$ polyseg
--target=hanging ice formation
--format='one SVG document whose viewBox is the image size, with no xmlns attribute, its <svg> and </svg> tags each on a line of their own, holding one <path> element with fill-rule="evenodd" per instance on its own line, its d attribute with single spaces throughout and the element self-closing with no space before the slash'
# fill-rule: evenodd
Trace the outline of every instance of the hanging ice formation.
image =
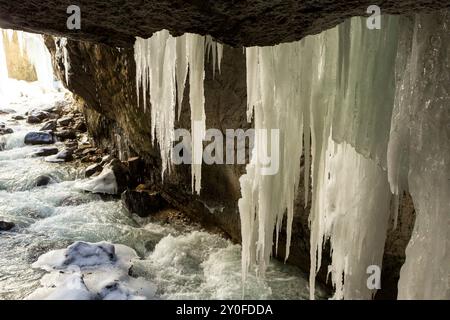
<svg viewBox="0 0 450 320">
<path fill-rule="evenodd" d="M 241 218 L 243 279 L 252 265 L 257 264 L 263 273 L 272 252 L 274 230 L 278 235 L 283 217 L 287 211 L 287 250 L 290 244 L 294 199 L 299 182 L 302 135 L 305 142 L 305 167 L 309 168 L 309 141 L 311 136 L 312 207 L 310 216 L 311 238 L 311 263 L 310 282 L 311 298 L 314 298 L 315 276 L 321 265 L 322 247 L 327 239 L 331 245 L 332 262 L 328 270 L 336 290 L 334 298 L 370 298 L 375 292 L 367 287 L 367 268 L 372 265 L 381 266 L 390 211 L 391 191 L 398 196 L 404 190 L 409 190 L 413 198 L 418 214 L 412 239 L 408 247 L 399 285 L 399 298 L 448 298 L 449 235 L 450 153 L 449 69 L 448 62 L 450 37 L 447 28 L 450 19 L 447 12 L 423 17 L 405 18 L 384 16 L 382 30 L 367 30 L 364 19 L 353 18 L 335 28 L 293 43 L 261 48 L 247 48 L 247 81 L 248 117 L 254 115 L 255 129 L 280 129 L 280 171 L 274 176 L 262 176 L 257 160 L 247 165 L 247 173 L 240 179 L 242 196 L 238 202 Z M 266 148 L 257 141 L 252 155 L 258 157 L 260 148 Z M 305 170 L 305 191 L 307 195 L 309 172 Z"/>
<path fill-rule="evenodd" d="M 134 48 L 136 65 L 136 84 L 138 101 L 141 96 L 140 91 L 142 90 L 143 108 L 147 109 L 147 92 L 150 97 L 151 113 L 151 123 L 153 142 L 158 141 L 162 160 L 162 178 L 167 168 L 170 174 L 171 162 L 171 153 L 175 136 L 174 130 L 175 116 L 175 106 L 178 100 L 178 119 L 180 115 L 186 78 L 189 70 L 189 76 L 190 90 L 189 99 L 191 111 L 192 161 L 191 167 L 192 173 L 192 190 L 200 194 L 201 186 L 201 168 L 203 149 L 202 142 L 206 133 L 205 123 L 204 98 L 204 65 L 205 49 L 208 56 L 212 48 L 213 67 L 215 71 L 216 61 L 220 71 L 223 46 L 219 43 L 215 43 L 210 36 L 204 37 L 189 33 L 179 37 L 172 37 L 166 29 L 155 33 L 150 39 L 144 39 L 137 37 Z"/>
<path fill-rule="evenodd" d="M 30 63 L 34 66 L 39 83 L 45 88 L 50 89 L 54 87 L 54 79 L 50 53 L 45 45 L 42 35 L 29 33 L 20 31 L 7 30 L 7 41 L 13 41 L 14 32 L 15 34 L 16 32 L 21 55 L 25 53 Z M 4 48 L 0 48 L 2 52 L 1 54 L 4 55 Z"/>
</svg>

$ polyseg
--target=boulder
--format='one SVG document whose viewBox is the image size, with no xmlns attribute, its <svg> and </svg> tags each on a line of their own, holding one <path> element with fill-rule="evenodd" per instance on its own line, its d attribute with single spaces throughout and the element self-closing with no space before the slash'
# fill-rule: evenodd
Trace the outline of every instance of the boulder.
<svg viewBox="0 0 450 320">
<path fill-rule="evenodd" d="M 66 129 L 68 130 L 63 130 L 55 132 L 54 134 L 59 140 L 64 141 L 70 139 L 76 139 L 76 134 L 75 130 L 71 129 Z"/>
<path fill-rule="evenodd" d="M 50 113 L 45 111 L 39 110 L 32 110 L 28 115 L 27 122 L 31 124 L 35 124 L 42 123 L 44 120 L 49 118 L 50 117 Z"/>
<path fill-rule="evenodd" d="M 65 149 L 61 151 L 58 154 L 47 157 L 45 159 L 46 162 L 54 162 L 52 163 L 59 162 L 68 162 L 73 160 L 73 150 L 71 149 Z"/>
<path fill-rule="evenodd" d="M 66 116 L 61 118 L 57 120 L 58 124 L 58 125 L 63 126 L 67 126 L 72 122 L 73 118 L 72 116 Z"/>
<path fill-rule="evenodd" d="M 46 122 L 40 130 L 41 131 L 55 131 L 57 126 L 57 124 L 56 120 L 50 120 Z"/>
<path fill-rule="evenodd" d="M 25 120 L 26 118 L 24 116 L 20 115 L 15 115 L 17 116 L 13 116 L 12 119 L 15 120 Z"/>
<path fill-rule="evenodd" d="M 130 179 L 129 176 L 129 172 L 128 167 L 124 165 L 121 161 L 115 158 L 109 162 L 105 167 L 110 167 L 112 171 L 113 171 L 116 178 L 118 193 L 119 194 L 120 194 L 128 188 Z"/>
<path fill-rule="evenodd" d="M 15 224 L 11 222 L 0 221 L 0 231 L 6 231 L 10 230 L 15 227 Z"/>
<path fill-rule="evenodd" d="M 167 207 L 168 205 L 166 201 L 160 194 L 161 193 L 147 191 L 145 190 L 141 191 L 133 190 L 127 190 L 121 194 L 121 198 L 123 205 L 127 208 L 129 212 L 134 213 L 141 217 L 147 217 Z"/>
<path fill-rule="evenodd" d="M 37 150 L 37 151 L 32 154 L 32 156 L 37 157 L 49 156 L 57 154 L 59 150 L 58 149 L 57 147 L 44 147 Z"/>
<path fill-rule="evenodd" d="M 99 163 L 96 163 L 86 168 L 85 173 L 85 177 L 87 178 L 93 176 L 95 173 L 100 172 L 104 169 L 103 168 Z"/>
<path fill-rule="evenodd" d="M 42 176 L 37 177 L 35 183 L 35 184 L 37 187 L 44 186 L 48 185 L 51 181 L 51 179 L 50 177 L 45 175 L 40 175 Z"/>
<path fill-rule="evenodd" d="M 14 132 L 13 129 L 9 128 L 0 128 L 0 135 L 12 134 Z"/>
<path fill-rule="evenodd" d="M 54 140 L 53 135 L 47 132 L 31 132 L 27 133 L 24 139 L 25 144 L 33 145 L 46 144 L 53 144 Z"/>
</svg>

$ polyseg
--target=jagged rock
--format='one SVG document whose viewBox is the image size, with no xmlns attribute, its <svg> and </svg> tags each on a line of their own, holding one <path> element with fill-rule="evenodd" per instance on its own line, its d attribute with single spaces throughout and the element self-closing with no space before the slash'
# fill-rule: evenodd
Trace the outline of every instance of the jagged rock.
<svg viewBox="0 0 450 320">
<path fill-rule="evenodd" d="M 51 182 L 51 178 L 49 176 L 43 175 L 36 178 L 35 186 L 36 185 L 38 187 L 42 186 L 46 186 L 47 185 Z"/>
<path fill-rule="evenodd" d="M 118 194 L 120 194 L 128 188 L 129 184 L 129 171 L 127 167 L 119 160 L 117 159 L 112 159 L 106 166 L 106 167 L 110 167 L 112 171 L 113 171 L 116 178 L 118 190 Z"/>
<path fill-rule="evenodd" d="M 38 124 L 43 122 L 44 120 L 49 118 L 50 117 L 50 113 L 45 111 L 39 110 L 32 110 L 28 115 L 27 119 L 27 123 L 34 124 Z"/>
<path fill-rule="evenodd" d="M 58 124 L 58 125 L 63 126 L 67 126 L 72 122 L 73 118 L 72 116 L 65 116 L 67 117 L 63 117 L 57 120 Z"/>
<path fill-rule="evenodd" d="M 73 150 L 71 149 L 64 149 L 57 154 L 46 158 L 45 159 L 46 162 L 69 162 L 73 160 Z"/>
<path fill-rule="evenodd" d="M 77 136 L 75 131 L 72 129 L 65 129 L 67 130 L 63 130 L 55 132 L 54 134 L 59 140 L 64 141 L 70 139 L 76 139 Z"/>
<path fill-rule="evenodd" d="M 32 154 L 32 156 L 37 157 L 49 156 L 57 154 L 59 150 L 58 149 L 57 147 L 44 147 L 42 148 L 41 148 L 37 151 Z"/>
<path fill-rule="evenodd" d="M 141 217 L 146 217 L 163 209 L 167 207 L 168 205 L 165 199 L 159 193 L 155 192 L 130 190 L 126 190 L 126 191 L 122 193 L 121 198 L 122 202 L 127 209 L 132 213 L 134 213 Z"/>
<path fill-rule="evenodd" d="M 56 120 L 50 120 L 46 122 L 40 130 L 41 131 L 55 131 L 57 126 L 57 124 Z"/>
<path fill-rule="evenodd" d="M 86 168 L 85 173 L 85 177 L 87 178 L 93 176 L 95 173 L 100 172 L 104 169 L 103 168 L 100 164 L 96 163 Z"/>
<path fill-rule="evenodd" d="M 54 139 L 52 134 L 45 132 L 28 132 L 24 139 L 25 144 L 35 145 L 44 144 L 52 144 L 54 143 Z"/>
<path fill-rule="evenodd" d="M 6 231 L 10 230 L 15 227 L 15 224 L 11 222 L 0 221 L 0 231 Z"/>
<path fill-rule="evenodd" d="M 47 107 L 42 110 L 44 111 L 53 114 L 61 115 L 63 108 L 63 106 L 59 103 L 61 102 L 57 102 L 54 106 Z"/>
<path fill-rule="evenodd" d="M 31 116 L 31 115 L 27 117 L 27 123 L 32 124 L 37 124 L 42 123 L 42 120 L 35 116 Z"/>
</svg>

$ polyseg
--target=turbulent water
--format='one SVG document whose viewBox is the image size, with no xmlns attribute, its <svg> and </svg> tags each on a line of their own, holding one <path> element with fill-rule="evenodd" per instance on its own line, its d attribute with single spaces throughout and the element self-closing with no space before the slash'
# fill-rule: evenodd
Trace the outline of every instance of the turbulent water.
<svg viewBox="0 0 450 320">
<path fill-rule="evenodd" d="M 111 198 L 106 200 L 98 195 L 83 192 L 78 187 L 84 171 L 71 165 L 47 163 L 41 158 L 31 158 L 30 153 L 37 147 L 23 145 L 24 134 L 39 127 L 9 120 L 12 115 L 0 115 L 0 121 L 14 130 L 13 134 L 0 137 L 6 145 L 5 151 L 0 151 L 0 220 L 13 222 L 17 226 L 9 232 L 0 232 L 0 299 L 24 299 L 41 286 L 41 281 L 46 272 L 31 266 L 42 255 L 52 250 L 63 249 L 77 241 L 97 242 L 102 241 L 125 245 L 134 249 L 140 257 L 132 261 L 132 276 L 142 277 L 154 284 L 156 290 L 155 299 L 239 299 L 243 298 L 260 299 L 308 299 L 308 286 L 305 276 L 296 268 L 276 262 L 271 263 L 266 274 L 266 280 L 259 279 L 250 273 L 243 291 L 241 279 L 241 247 L 218 236 L 188 227 L 176 228 L 132 216 L 123 208 L 119 200 Z M 33 108 L 44 108 L 63 98 L 63 93 L 51 93 L 44 96 L 28 93 L 1 107 L 13 109 L 20 115 Z M 36 178 L 42 175 L 50 176 L 53 182 L 47 186 L 36 187 Z M 25 86 L 28 90 L 33 87 Z"/>
</svg>

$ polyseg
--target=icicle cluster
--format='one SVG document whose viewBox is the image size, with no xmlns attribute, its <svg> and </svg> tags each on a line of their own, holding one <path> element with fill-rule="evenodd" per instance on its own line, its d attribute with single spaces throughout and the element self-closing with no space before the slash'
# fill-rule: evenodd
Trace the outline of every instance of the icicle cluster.
<svg viewBox="0 0 450 320">
<path fill-rule="evenodd" d="M 203 151 L 203 141 L 206 130 L 205 126 L 204 95 L 204 65 L 205 49 L 208 54 L 212 50 L 214 72 L 217 63 L 220 69 L 223 48 L 221 44 L 215 43 L 211 37 L 204 37 L 193 34 L 186 34 L 180 37 L 172 37 L 166 29 L 156 33 L 149 39 L 136 38 L 135 46 L 136 76 L 136 84 L 138 101 L 142 95 L 144 111 L 147 107 L 147 95 L 150 95 L 151 113 L 151 125 L 153 137 L 153 142 L 158 141 L 162 160 L 162 178 L 167 168 L 170 173 L 171 163 L 171 153 L 175 136 L 174 130 L 175 116 L 175 107 L 178 94 L 178 119 L 180 115 L 186 78 L 189 70 L 191 120 L 192 140 L 191 146 L 192 150 L 192 190 L 200 194 L 201 186 L 201 167 Z"/>
<path fill-rule="evenodd" d="M 399 297 L 448 298 L 449 236 L 448 232 L 450 187 L 449 172 L 450 136 L 449 95 L 446 89 L 450 72 L 447 62 L 449 37 L 447 28 L 449 18 L 446 13 L 417 18 L 414 35 L 410 19 L 384 16 L 382 30 L 368 30 L 364 19 L 354 18 L 333 29 L 297 42 L 270 47 L 247 49 L 248 117 L 254 113 L 255 129 L 280 129 L 281 170 L 274 176 L 262 176 L 254 163 L 247 165 L 247 174 L 240 178 L 242 197 L 239 202 L 242 228 L 243 250 L 242 259 L 244 280 L 247 270 L 256 263 L 263 273 L 272 251 L 274 229 L 278 234 L 283 216 L 287 212 L 287 246 L 289 248 L 295 191 L 298 186 L 302 138 L 305 142 L 305 191 L 307 199 L 310 149 L 312 153 L 311 175 L 312 179 L 311 240 L 311 267 L 310 280 L 311 298 L 314 298 L 315 276 L 321 265 L 322 249 L 326 240 L 331 243 L 332 263 L 328 269 L 336 289 L 335 298 L 369 298 L 376 292 L 367 288 L 367 268 L 372 265 L 381 266 L 390 210 L 391 190 L 398 195 L 409 188 L 418 211 L 418 215 L 412 240 L 407 251 L 407 259 L 402 271 L 399 287 Z M 255 144 L 254 156 L 259 154 L 258 149 L 268 147 Z M 421 260 L 419 268 L 414 264 Z"/>
</svg>

